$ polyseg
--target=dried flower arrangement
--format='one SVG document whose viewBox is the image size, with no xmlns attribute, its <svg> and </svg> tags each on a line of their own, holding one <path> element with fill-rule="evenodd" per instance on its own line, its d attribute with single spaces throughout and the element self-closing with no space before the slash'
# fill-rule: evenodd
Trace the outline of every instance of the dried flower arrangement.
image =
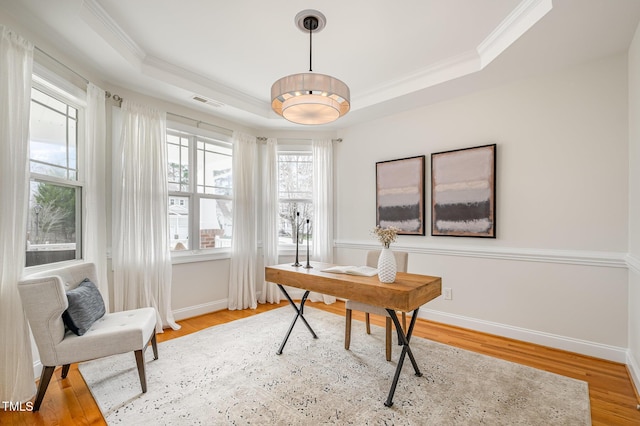
<svg viewBox="0 0 640 426">
<path fill-rule="evenodd" d="M 389 248 L 391 244 L 396 241 L 397 234 L 400 229 L 392 226 L 386 228 L 382 228 L 379 225 L 372 229 L 371 233 L 376 236 L 385 248 Z"/>
</svg>

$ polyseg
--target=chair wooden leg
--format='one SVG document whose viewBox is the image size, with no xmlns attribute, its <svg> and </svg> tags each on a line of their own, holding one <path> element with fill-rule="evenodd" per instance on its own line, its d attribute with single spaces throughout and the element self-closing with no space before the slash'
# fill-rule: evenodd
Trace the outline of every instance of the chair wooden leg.
<svg viewBox="0 0 640 426">
<path fill-rule="evenodd" d="M 350 344 L 351 333 L 352 311 L 351 309 L 346 309 L 346 313 L 345 318 L 346 316 L 345 327 L 345 340 L 344 344 L 346 350 L 349 350 Z"/>
<path fill-rule="evenodd" d="M 55 366 L 45 366 L 42 371 L 39 384 L 38 389 L 37 395 L 34 402 L 33 411 L 36 412 L 39 410 L 48 386 L 55 369 Z"/>
<path fill-rule="evenodd" d="M 142 393 L 146 393 L 147 389 L 145 369 L 144 354 L 143 350 L 135 350 L 135 355 L 139 376 L 142 389 Z"/>
<path fill-rule="evenodd" d="M 367 334 L 371 334 L 370 323 L 370 315 L 367 311 L 365 314 L 366 332 Z"/>
<path fill-rule="evenodd" d="M 154 356 L 154 360 L 157 360 L 158 358 L 158 353 L 156 336 L 155 329 L 151 338 L 151 343 L 153 351 Z"/>
<path fill-rule="evenodd" d="M 406 312 L 402 312 L 402 324 L 403 330 L 406 334 L 407 328 L 407 323 Z"/>
<path fill-rule="evenodd" d="M 61 378 L 63 378 L 63 379 L 67 377 L 69 369 L 70 369 L 70 364 L 65 364 L 67 365 L 63 365 L 61 373 Z"/>
<path fill-rule="evenodd" d="M 385 332 L 385 344 L 386 360 L 389 361 L 391 360 L 391 341 L 392 321 L 390 317 L 386 317 Z"/>
</svg>

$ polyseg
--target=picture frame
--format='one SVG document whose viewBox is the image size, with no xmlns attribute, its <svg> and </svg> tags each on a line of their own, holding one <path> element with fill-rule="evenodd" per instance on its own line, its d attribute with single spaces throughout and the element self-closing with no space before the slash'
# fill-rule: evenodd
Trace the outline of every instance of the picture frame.
<svg viewBox="0 0 640 426">
<path fill-rule="evenodd" d="M 496 144 L 481 146 L 436 153 L 431 154 L 431 236 L 450 236 L 496 238 Z"/>
<path fill-rule="evenodd" d="M 376 162 L 376 225 L 385 228 L 393 226 L 399 229 L 398 235 L 425 235 L 425 208 L 424 204 L 425 182 L 425 155 L 417 156 L 393 160 Z"/>
</svg>

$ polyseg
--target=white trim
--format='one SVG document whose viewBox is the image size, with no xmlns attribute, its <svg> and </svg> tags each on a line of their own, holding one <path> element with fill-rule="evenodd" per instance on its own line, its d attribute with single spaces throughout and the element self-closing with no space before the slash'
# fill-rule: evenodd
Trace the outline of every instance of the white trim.
<svg viewBox="0 0 640 426">
<path fill-rule="evenodd" d="M 421 254 L 499 259 L 503 260 L 522 261 L 568 264 L 616 268 L 627 268 L 629 256 L 625 253 L 617 252 L 602 252 L 575 250 L 550 250 L 527 248 L 499 247 L 487 246 L 440 246 L 432 244 L 412 245 L 394 244 L 394 249 Z M 357 241 L 345 241 L 334 241 L 334 248 L 340 248 L 366 250 L 378 249 L 379 245 Z"/>
<path fill-rule="evenodd" d="M 635 387 L 636 391 L 640 392 L 640 367 L 633 357 L 631 351 L 627 351 L 626 362 L 630 377 Z M 638 409 L 640 409 L 640 402 L 638 405 Z"/>
<path fill-rule="evenodd" d="M 146 56 L 142 62 L 140 68 L 143 74 L 147 76 L 152 77 L 205 97 L 222 104 L 222 106 L 215 109 L 221 111 L 229 107 L 241 109 L 259 116 L 263 118 L 269 118 L 271 112 L 270 103 L 262 101 L 246 93 L 174 64 L 165 61 L 159 58 L 152 56 Z M 195 102 L 200 103 L 189 98 L 191 102 Z"/>
<path fill-rule="evenodd" d="M 187 251 L 171 251 L 171 261 L 173 265 L 178 264 L 192 263 L 208 261 L 222 260 L 231 259 L 231 248 L 224 248 L 222 249 L 214 249 L 206 251 L 199 251 L 195 250 Z"/>
<path fill-rule="evenodd" d="M 630 271 L 640 274 L 640 259 L 636 258 L 635 256 L 631 254 L 627 254 L 625 258 L 628 267 Z"/>
<path fill-rule="evenodd" d="M 481 67 L 483 68 L 490 63 L 533 26 L 553 8 L 552 0 L 524 0 L 493 30 L 491 34 L 480 43 L 477 48 L 478 53 L 481 59 Z"/>
<path fill-rule="evenodd" d="M 463 316 L 445 313 L 428 309 L 419 310 L 418 317 L 437 322 L 487 333 L 497 336 L 509 338 L 576 353 L 617 362 L 624 363 L 628 360 L 626 348 L 618 347 L 577 339 L 537 331 Z"/>
<path fill-rule="evenodd" d="M 49 95 L 57 98 L 62 97 L 64 98 L 63 102 L 70 104 L 78 109 L 86 108 L 86 89 L 76 86 L 67 78 L 61 76 L 44 65 L 34 61 L 33 66 L 33 73 L 32 87 L 33 87 Z"/>
<path fill-rule="evenodd" d="M 41 373 L 42 375 L 43 366 L 40 361 L 41 360 L 37 360 L 33 362 L 34 377 L 36 380 L 40 379 Z"/>
<path fill-rule="evenodd" d="M 89 12 L 91 16 L 98 20 L 115 40 L 118 40 L 120 44 L 126 48 L 127 52 L 140 61 L 146 57 L 146 53 L 133 39 L 128 33 L 121 28 L 118 24 L 106 11 L 99 3 L 97 0 L 83 0 L 82 5 L 81 12 Z"/>
<path fill-rule="evenodd" d="M 198 121 L 196 121 L 196 126 L 191 125 L 175 120 L 171 118 L 167 118 L 166 123 L 167 130 L 172 130 L 187 134 L 184 136 L 200 136 L 212 139 L 218 142 L 222 142 L 228 144 L 232 144 L 232 131 L 227 132 L 210 130 L 199 127 L 201 124 L 208 125 Z"/>
<path fill-rule="evenodd" d="M 381 84 L 359 94 L 356 105 L 351 108 L 352 111 L 359 110 L 385 101 L 395 97 L 404 95 L 474 73 L 481 70 L 481 59 L 476 49 L 472 49 L 458 55 L 452 56 L 418 71 Z"/>
<path fill-rule="evenodd" d="M 220 300 L 192 306 L 175 310 L 173 310 L 174 319 L 178 321 L 214 312 L 227 309 L 228 305 L 228 298 Z"/>
</svg>

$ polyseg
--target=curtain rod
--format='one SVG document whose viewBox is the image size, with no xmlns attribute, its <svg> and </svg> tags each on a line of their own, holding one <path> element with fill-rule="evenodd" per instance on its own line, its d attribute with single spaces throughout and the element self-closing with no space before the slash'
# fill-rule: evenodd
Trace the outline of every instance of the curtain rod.
<svg viewBox="0 0 640 426">
<path fill-rule="evenodd" d="M 311 141 L 314 139 L 304 138 L 276 138 L 275 139 L 281 140 L 285 140 L 304 141 Z M 260 137 L 255 138 L 259 141 L 260 141 L 264 142 L 269 138 L 260 136 Z M 342 138 L 338 138 L 336 139 L 331 139 L 332 142 L 336 142 L 340 143 L 344 140 Z"/>
<path fill-rule="evenodd" d="M 51 55 L 37 46 L 34 45 L 34 49 L 41 53 L 58 64 L 66 69 L 75 75 L 83 80 L 87 85 L 91 81 L 67 65 Z M 109 91 L 105 91 L 105 98 L 113 98 L 114 101 L 122 103 L 123 98 L 116 94 L 112 95 Z"/>
<path fill-rule="evenodd" d="M 210 123 L 200 120 L 185 116 L 178 114 L 168 112 L 165 114 L 185 119 L 195 122 L 197 127 L 201 124 L 203 124 L 209 126 L 214 127 L 226 132 L 233 133 L 233 129 L 228 129 L 224 127 Z"/>
<path fill-rule="evenodd" d="M 122 97 L 117 94 L 112 94 L 111 92 L 107 91 L 105 91 L 105 98 L 112 98 L 114 101 L 119 102 L 119 106 L 121 106 L 123 99 Z"/>
</svg>

